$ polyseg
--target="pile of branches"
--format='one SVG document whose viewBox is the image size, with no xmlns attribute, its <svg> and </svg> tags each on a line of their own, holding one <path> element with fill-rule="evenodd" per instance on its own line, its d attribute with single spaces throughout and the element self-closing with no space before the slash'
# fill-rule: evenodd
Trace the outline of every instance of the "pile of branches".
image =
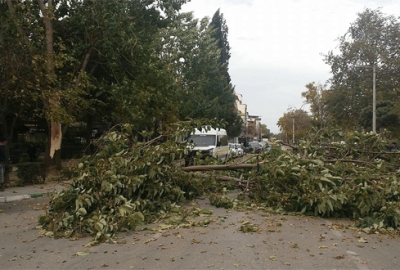
<svg viewBox="0 0 400 270">
<path fill-rule="evenodd" d="M 216 160 L 196 158 L 193 167 L 183 167 L 184 159 L 190 149 L 182 139 L 193 131 L 194 127 L 201 128 L 203 123 L 182 122 L 171 128 L 171 131 L 146 142 L 137 141 L 132 125 L 124 125 L 113 129 L 98 141 L 98 152 L 93 156 L 84 157 L 75 171 L 75 179 L 70 187 L 51 198 L 49 211 L 38 219 L 44 230 L 51 231 L 55 237 L 67 237 L 79 234 L 91 234 L 96 242 L 111 240 L 116 233 L 125 230 L 132 230 L 138 225 L 149 223 L 164 217 L 182 201 L 209 194 L 212 203 L 218 207 L 234 207 L 234 203 L 222 191 L 236 187 L 242 188 L 254 203 L 260 203 L 276 209 L 292 212 L 330 217 L 348 217 L 360 220 L 360 226 L 375 229 L 389 228 L 400 229 L 400 152 L 386 152 L 386 142 L 381 135 L 370 133 L 357 133 L 346 135 L 336 130 L 319 131 L 308 140 L 301 143 L 290 151 L 282 151 L 278 142 L 272 148 L 270 152 L 244 157 L 241 162 L 233 161 L 229 164 L 222 164 Z M 212 123 L 213 128 L 221 123 Z"/>
<path fill-rule="evenodd" d="M 387 152 L 387 141 L 382 138 L 386 134 L 364 133 L 354 133 L 346 136 L 337 130 L 318 131 L 310 140 L 304 141 L 290 151 L 286 151 L 274 156 L 268 154 L 263 156 L 262 170 L 253 170 L 249 175 L 251 181 L 249 196 L 254 200 L 263 202 L 272 207 L 286 211 L 330 217 L 348 217 L 360 220 L 359 226 L 374 229 L 388 228 L 393 229 L 400 229 L 400 152 Z"/>
<path fill-rule="evenodd" d="M 137 141 L 132 125 L 117 126 L 97 142 L 98 152 L 93 156 L 86 156 L 75 170 L 76 178 L 70 187 L 51 198 L 49 211 L 38 219 L 44 230 L 50 231 L 56 237 L 67 237 L 79 234 L 91 234 L 97 242 L 109 240 L 117 233 L 124 230 L 132 230 L 138 225 L 148 223 L 164 215 L 182 200 L 189 200 L 201 195 L 206 191 L 211 191 L 219 185 L 212 179 L 202 179 L 186 173 L 181 170 L 181 162 L 188 151 L 187 144 L 180 139 L 193 131 L 194 127 L 201 128 L 201 124 L 192 122 L 181 122 L 171 129 L 170 133 L 159 136 L 146 142 Z"/>
</svg>

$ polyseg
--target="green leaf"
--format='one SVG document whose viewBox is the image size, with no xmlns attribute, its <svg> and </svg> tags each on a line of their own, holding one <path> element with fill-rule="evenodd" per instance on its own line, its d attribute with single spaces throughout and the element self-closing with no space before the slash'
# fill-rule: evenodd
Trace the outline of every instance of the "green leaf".
<svg viewBox="0 0 400 270">
<path fill-rule="evenodd" d="M 77 214 L 82 215 L 80 216 L 84 216 L 88 213 L 87 212 L 85 208 L 79 208 L 77 212 Z"/>
<path fill-rule="evenodd" d="M 90 254 L 91 253 L 90 250 L 86 249 L 82 252 L 77 252 L 76 255 L 81 256 L 85 256 Z"/>
</svg>

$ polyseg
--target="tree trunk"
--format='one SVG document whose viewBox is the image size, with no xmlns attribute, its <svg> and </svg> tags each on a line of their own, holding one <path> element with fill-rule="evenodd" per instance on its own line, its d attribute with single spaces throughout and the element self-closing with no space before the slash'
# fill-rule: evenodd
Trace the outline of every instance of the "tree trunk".
<svg viewBox="0 0 400 270">
<path fill-rule="evenodd" d="M 53 8 L 53 0 L 47 0 L 47 9 L 44 0 L 38 0 L 39 7 L 43 16 L 43 21 L 45 26 L 46 44 L 46 73 L 48 80 L 49 90 L 56 79 L 54 63 L 53 34 L 53 25 L 52 20 L 54 19 Z M 50 144 L 46 149 L 45 167 L 50 166 L 52 160 L 56 152 L 58 152 L 58 158 L 55 157 L 56 167 L 61 169 L 61 158 L 60 153 L 62 138 L 62 133 L 61 124 L 55 122 L 50 114 L 47 118 L 49 122 L 49 137 L 48 144 Z M 48 101 L 44 102 L 49 106 L 60 106 L 59 101 L 57 97 L 57 90 L 52 89 L 52 94 Z M 47 148 L 50 150 L 47 153 Z"/>
</svg>

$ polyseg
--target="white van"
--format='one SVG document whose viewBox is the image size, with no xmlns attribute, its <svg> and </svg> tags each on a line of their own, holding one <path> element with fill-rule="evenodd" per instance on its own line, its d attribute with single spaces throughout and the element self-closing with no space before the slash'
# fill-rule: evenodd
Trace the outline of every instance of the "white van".
<svg viewBox="0 0 400 270">
<path fill-rule="evenodd" d="M 188 137 L 188 142 L 192 144 L 193 148 L 192 147 L 192 152 L 202 152 L 206 156 L 211 156 L 219 158 L 225 160 L 228 156 L 228 151 L 229 153 L 228 144 L 228 140 L 227 133 L 225 129 L 214 129 L 208 130 L 202 129 L 202 132 L 195 128 L 195 132 Z"/>
</svg>

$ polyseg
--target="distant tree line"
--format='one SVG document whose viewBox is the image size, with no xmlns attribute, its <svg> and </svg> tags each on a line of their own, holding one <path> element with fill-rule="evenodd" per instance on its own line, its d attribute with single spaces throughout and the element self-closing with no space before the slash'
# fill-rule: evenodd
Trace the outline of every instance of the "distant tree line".
<svg viewBox="0 0 400 270">
<path fill-rule="evenodd" d="M 339 38 L 338 53 L 331 51 L 324 56 L 325 63 L 331 67 L 332 77 L 324 84 L 312 82 L 306 85 L 307 90 L 301 94 L 310 108 L 309 122 L 316 128 L 320 128 L 330 125 L 335 125 L 346 131 L 372 131 L 373 87 L 373 67 L 376 71 L 376 128 L 378 133 L 385 129 L 391 132 L 393 138 L 400 137 L 400 23 L 397 17 L 383 14 L 380 9 L 375 10 L 365 9 L 350 26 L 347 32 Z M 284 126 L 284 117 L 279 120 L 281 128 L 284 133 L 290 133 L 290 126 Z"/>
</svg>

